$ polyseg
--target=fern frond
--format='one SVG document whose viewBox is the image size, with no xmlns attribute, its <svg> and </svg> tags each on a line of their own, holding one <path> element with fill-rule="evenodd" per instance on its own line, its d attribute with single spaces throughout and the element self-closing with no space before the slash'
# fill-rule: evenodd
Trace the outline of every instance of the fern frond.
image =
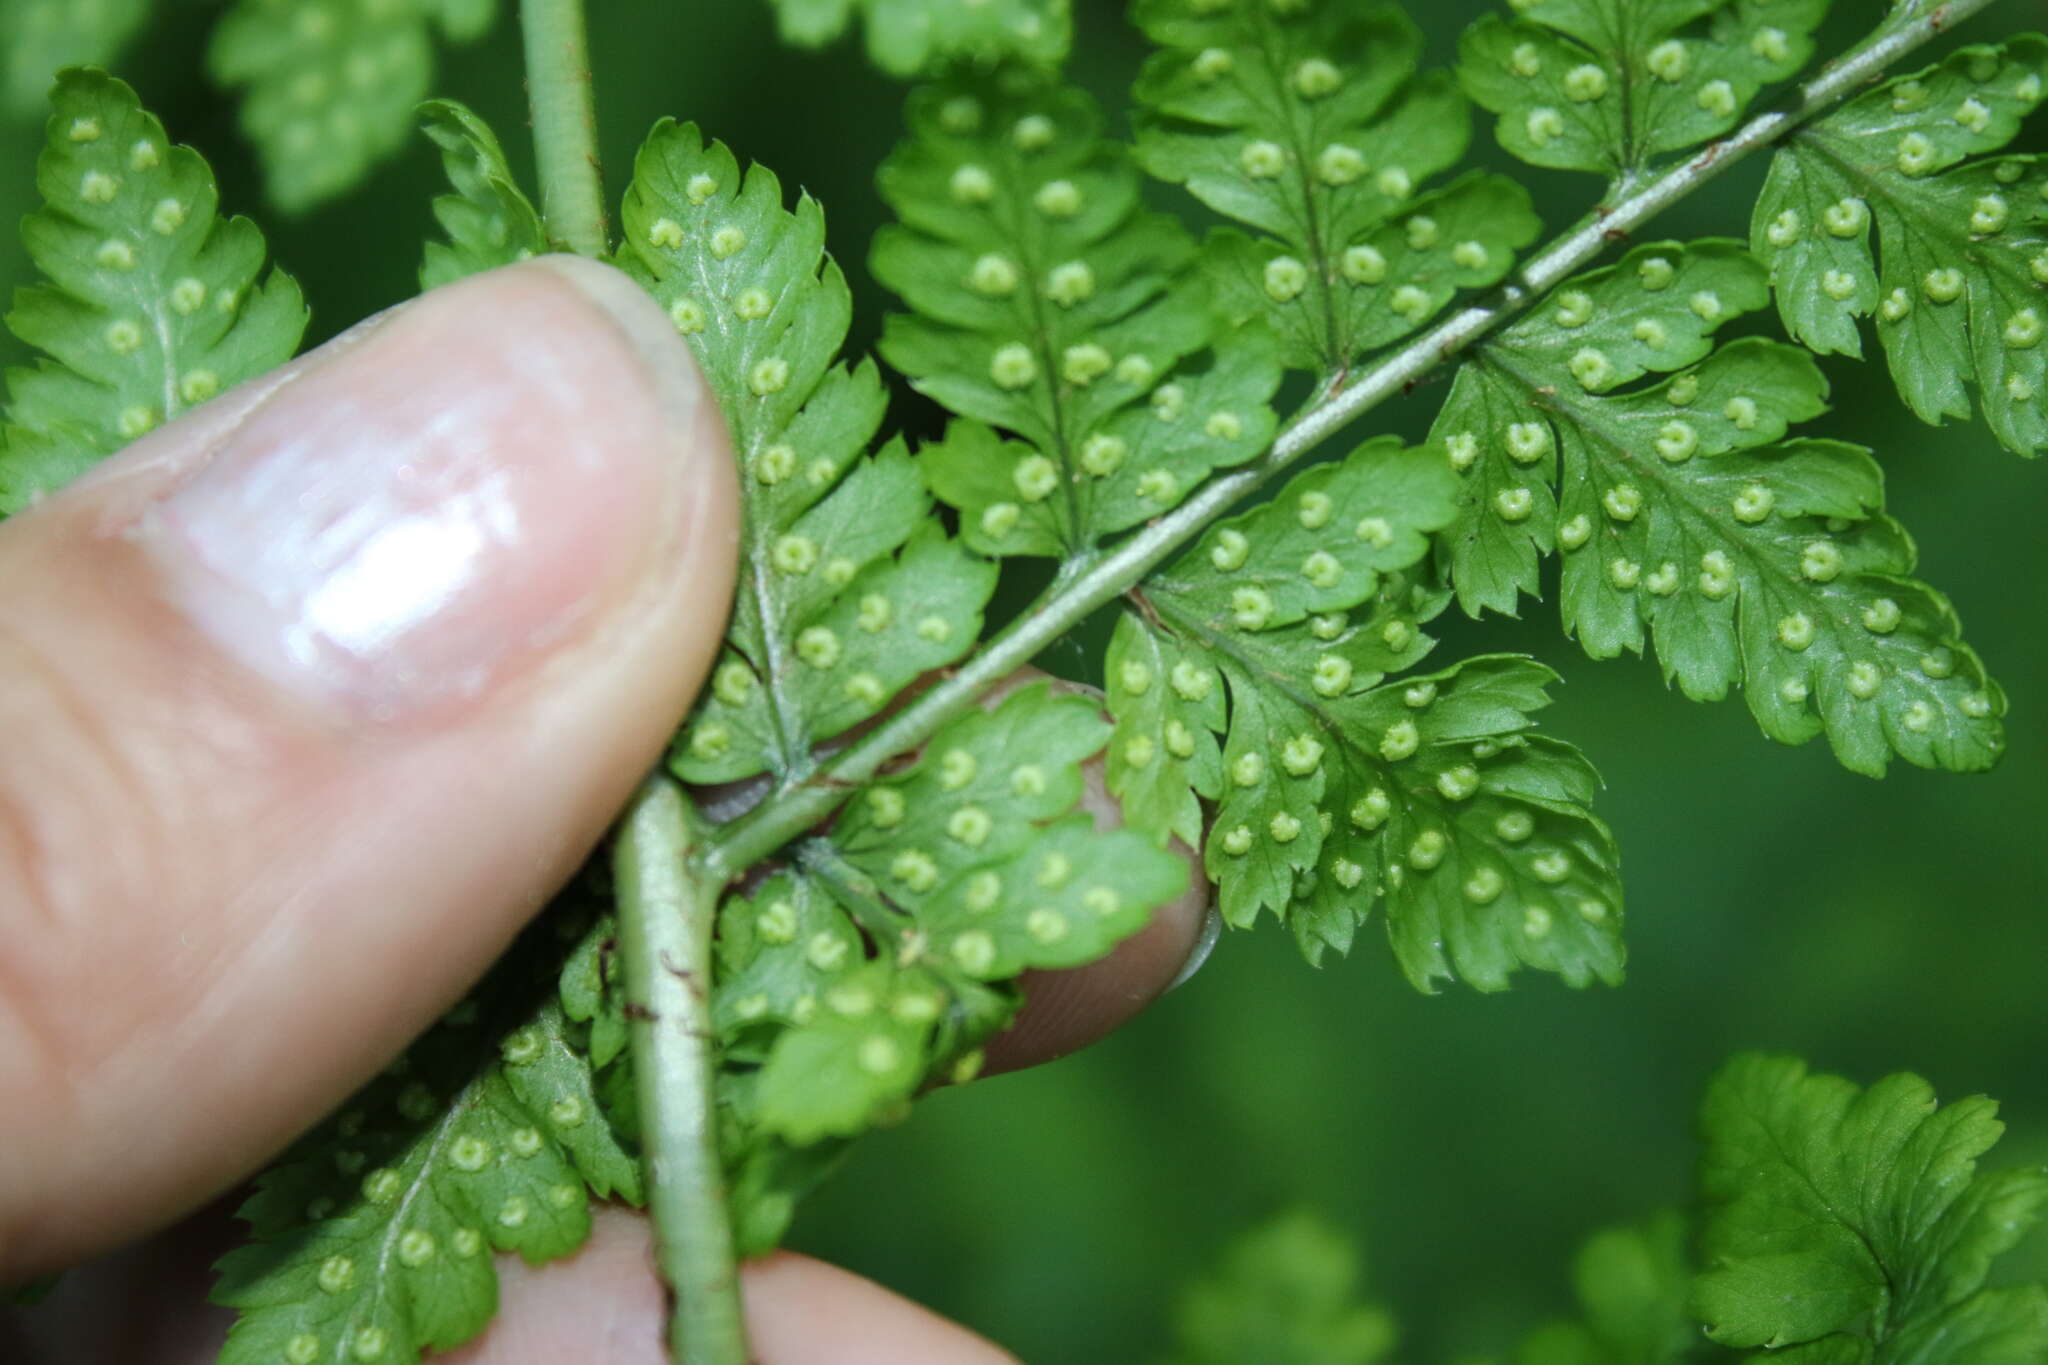
<svg viewBox="0 0 2048 1365">
<path fill-rule="evenodd" d="M 61 69 L 74 66 L 109 67 L 149 13 L 149 0 L 0 0 L 0 103 L 9 114 L 30 115 L 42 109 L 51 83 Z"/>
<path fill-rule="evenodd" d="M 427 96 L 433 68 L 433 30 L 456 42 L 480 37 L 494 19 L 497 0 L 236 0 L 215 31 L 208 57 L 210 72 L 223 86 L 247 88 L 239 123 L 258 151 L 270 199 L 287 214 L 305 211 L 352 188 L 371 167 L 402 146 L 419 103 Z"/>
<path fill-rule="evenodd" d="M 1615 266 L 1579 277 L 1482 347 L 1460 374 L 1432 433 L 1469 488 L 1448 556 L 1465 607 L 1511 610 L 1519 593 L 1534 590 L 1537 551 L 1563 551 L 1563 621 L 1595 658 L 1654 645 L 1666 673 L 1693 699 L 1719 699 L 1738 683 L 1765 734 L 1795 744 L 1825 732 L 1840 761 L 1856 771 L 1880 775 L 1893 753 L 1921 766 L 1968 770 L 1988 766 L 2001 752 L 2003 697 L 1966 644 L 1948 602 L 1911 575 L 1916 553 L 1904 532 L 1883 513 L 1882 476 L 1866 451 L 1834 441 L 1784 440 L 1788 427 L 1823 410 L 1826 384 L 1803 351 L 1756 339 L 1711 350 L 1717 327 L 1768 302 L 1764 270 L 1733 242 L 1640 246 Z M 1633 384 L 1647 374 L 1676 373 L 1646 389 Z"/>
<path fill-rule="evenodd" d="M 240 1212 L 257 1240 L 223 1258 L 213 1300 L 241 1310 L 221 1357 L 222 1365 L 361 1359 L 413 1364 L 425 1350 L 450 1349 L 480 1332 L 498 1306 L 493 1251 L 515 1251 L 534 1263 L 566 1255 L 584 1243 L 590 1227 L 589 1193 L 639 1198 L 638 1161 L 618 1144 L 594 1087 L 589 1062 L 556 1003 L 548 999 L 505 1036 L 500 1056 L 476 1063 L 483 1026 L 473 1003 L 463 1007 L 264 1177 Z"/>
<path fill-rule="evenodd" d="M 712 1012 L 728 1042 L 722 1104 L 744 1117 L 725 1149 L 737 1183 L 757 1188 L 751 1236 L 773 1238 L 787 1216 L 782 1174 L 811 1179 L 818 1163 L 790 1160 L 787 1151 L 866 1129 L 969 1056 L 1014 1009 L 1014 991 L 990 988 L 1034 966 L 1070 966 L 1098 957 L 1186 887 L 1186 864 L 1133 832 L 1100 831 L 1075 811 L 1082 789 L 1080 766 L 1108 737 L 1092 703 L 1037 687 L 950 721 L 908 769 L 862 782 L 831 828 L 787 849 L 795 867 L 720 909 L 721 974 Z M 687 127 L 660 125 L 643 149 L 625 206 L 626 267 L 653 292 L 688 339 L 730 423 L 746 489 L 741 597 L 711 689 L 676 745 L 672 764 L 687 781 L 725 781 L 766 772 L 785 784 L 810 774 L 814 745 L 875 716 L 922 675 L 955 659 L 976 642 L 995 569 L 945 534 L 914 461 L 897 441 L 867 455 L 884 401 L 873 367 L 838 364 L 850 304 L 844 281 L 823 253 L 823 216 L 808 198 L 785 210 L 778 181 L 759 167 L 743 176 L 732 154 Z"/>
<path fill-rule="evenodd" d="M 1139 158 L 1151 175 L 1184 185 L 1206 205 L 1259 231 L 1260 238 L 1219 230 L 1205 247 L 1205 265 L 1226 314 L 1236 321 L 1262 317 L 1280 333 L 1289 367 L 1340 377 L 1363 355 L 1416 331 L 1462 290 L 1496 283 L 1541 228 L 1521 187 L 1502 177 L 1475 175 L 1426 193 L 1423 182 L 1458 163 L 1470 137 L 1468 107 L 1444 72 L 1413 78 L 1421 40 L 1411 21 L 1393 4 L 1191 7 L 1182 0 L 1147 0 L 1136 8 L 1138 21 L 1163 50 L 1150 57 L 1135 91 L 1147 114 L 1139 133 Z"/>
<path fill-rule="evenodd" d="M 423 131 L 442 150 L 444 169 L 456 193 L 436 198 L 432 212 L 449 241 L 427 243 L 420 276 L 422 290 L 545 252 L 548 247 L 540 216 L 513 176 L 496 135 L 478 115 L 456 101 L 431 101 L 420 109 Z"/>
<path fill-rule="evenodd" d="M 1730 1061 L 1714 1078 L 1700 1112 L 1706 1147 L 1699 1180 L 1706 1209 L 1700 1244 L 1708 1267 L 1697 1281 L 1692 1302 L 1712 1338 L 1730 1346 L 1788 1348 L 1780 1358 L 1819 1361 L 2024 1361 L 2048 1358 L 2048 1289 L 2040 1285 L 1984 1288 L 1990 1269 L 2048 1210 L 2048 1170 L 2030 1167 L 1981 1174 L 1976 1162 L 2004 1132 L 1992 1101 L 1978 1096 L 1939 1108 L 1925 1080 L 1900 1073 L 1863 1090 L 1838 1077 L 1813 1075 L 1794 1058 L 1748 1055 Z"/>
<path fill-rule="evenodd" d="M 1720 136 L 1732 129 L 1761 89 L 1795 75 L 1813 55 L 1812 34 L 1828 11 L 1829 0 L 1538 0 L 1515 4 L 1516 19 L 1487 16 L 1467 30 L 1461 42 L 1459 76 L 1470 97 L 1499 116 L 1495 136 L 1509 153 L 1534 165 L 1628 178 L 1657 159 Z"/>
<path fill-rule="evenodd" d="M 785 780 L 810 770 L 813 746 L 871 718 L 918 676 L 955 660 L 975 644 L 995 569 L 949 538 L 934 517 L 916 465 L 898 443 L 867 455 L 887 400 L 871 362 L 850 368 L 837 360 L 850 315 L 850 297 L 838 267 L 823 255 L 823 216 L 808 196 L 786 211 L 779 181 L 762 167 L 743 174 L 732 154 L 688 125 L 662 124 L 643 145 L 623 208 L 624 264 L 661 302 L 689 341 L 731 427 L 745 492 L 740 596 L 715 682 L 674 750 L 673 767 L 688 782 L 719 782 L 770 772 Z"/>
<path fill-rule="evenodd" d="M 854 0 L 772 0 L 784 40 L 806 47 L 820 47 L 839 39 L 858 13 L 865 23 L 866 45 L 871 60 L 885 72 L 909 78 L 952 62 L 967 61 L 990 65 L 1009 59 L 1050 69 L 1064 59 L 1072 38 L 1071 0 Z"/>
<path fill-rule="evenodd" d="M 1138 615 L 1126 615 L 1113 646 L 1108 700 L 1118 723 L 1109 776 L 1136 828 L 1184 834 L 1197 795 L 1216 803 L 1203 857 L 1227 922 L 1248 927 L 1267 908 L 1283 918 L 1312 962 L 1328 948 L 1348 951 L 1360 923 L 1384 899 L 1388 934 L 1405 973 L 1423 990 L 1455 973 L 1482 989 L 1499 989 L 1519 964 L 1555 971 L 1574 984 L 1619 977 L 1620 892 L 1611 837 L 1587 808 L 1598 780 L 1569 747 L 1525 734 L 1552 675 L 1526 659 L 1476 659 L 1438 673 L 1380 686 L 1387 673 L 1413 665 L 1433 644 L 1418 628 L 1446 599 L 1406 570 L 1427 553 L 1425 534 L 1455 514 L 1455 481 L 1433 452 L 1383 440 L 1296 478 L 1269 504 L 1213 528 L 1193 550 L 1146 581 Z"/>
<path fill-rule="evenodd" d="M 904 222 L 877 235 L 872 262 L 876 275 L 914 310 L 890 317 L 880 350 L 917 387 L 966 419 L 920 456 L 936 493 L 960 511 L 969 543 L 986 553 L 1060 556 L 1173 508 L 1215 469 L 1250 460 L 1269 443 L 1276 423 L 1267 405 L 1280 379 L 1269 342 L 1254 333 L 1211 351 L 1216 323 L 1190 271 L 1194 246 L 1177 223 L 1139 208 L 1139 178 L 1122 149 L 1100 137 L 1100 114 L 1081 92 L 1018 82 L 1020 90 L 998 96 L 949 87 L 921 90 L 909 102 L 910 139 L 884 164 L 880 188 Z M 1000 442 L 991 425 L 1022 438 Z"/>
<path fill-rule="evenodd" d="M 1960 49 L 1938 65 L 1872 91 L 1798 132 L 1775 156 L 1752 223 L 1753 249 L 1770 266 L 1785 327 L 1798 340 L 1821 352 L 1861 353 L 1859 319 L 1873 315 L 1898 391 L 1915 413 L 1930 424 L 1971 415 L 1971 388 L 1999 442 L 2025 456 L 2048 447 L 2048 159 L 2020 156 L 1985 158 L 2014 139 L 2026 115 L 2039 106 L 2048 77 L 2048 38 L 2030 34 L 2001 46 Z"/>
<path fill-rule="evenodd" d="M 220 219 L 213 175 L 195 151 L 172 143 L 127 85 L 98 71 L 68 71 L 59 78 L 37 178 L 45 205 L 24 223 L 24 239 L 44 282 L 19 289 L 6 325 L 45 358 L 7 374 L 10 400 L 0 465 L 0 512 L 13 512 L 69 481 L 115 450 L 192 407 L 292 357 L 308 319 L 299 288 L 280 270 L 265 271 L 265 245 L 260 231 L 247 218 Z"/>
</svg>

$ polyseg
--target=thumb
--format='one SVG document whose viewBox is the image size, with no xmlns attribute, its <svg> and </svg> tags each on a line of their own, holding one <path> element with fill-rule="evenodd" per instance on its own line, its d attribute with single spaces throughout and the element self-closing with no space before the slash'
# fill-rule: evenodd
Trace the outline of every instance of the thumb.
<svg viewBox="0 0 2048 1365">
<path fill-rule="evenodd" d="M 462 993 L 593 846 L 657 756 L 717 650 L 734 573 L 735 493 L 724 427 L 682 343 L 656 305 L 607 267 L 560 257 L 509 268 L 430 294 L 165 428 L 0 533 L 0 1087 L 0 1282 L 57 1265 L 165 1221 L 226 1186 L 342 1099 Z"/>
</svg>

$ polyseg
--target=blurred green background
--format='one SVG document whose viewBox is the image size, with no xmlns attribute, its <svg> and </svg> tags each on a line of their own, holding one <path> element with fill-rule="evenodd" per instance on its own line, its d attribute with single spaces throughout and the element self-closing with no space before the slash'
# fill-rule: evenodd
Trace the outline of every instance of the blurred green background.
<svg viewBox="0 0 2048 1365">
<path fill-rule="evenodd" d="M 1611 783 L 1604 807 L 1627 853 L 1632 961 L 1626 987 L 1575 994 L 1533 976 L 1504 996 L 1416 996 L 1370 931 L 1351 958 L 1312 972 L 1274 927 L 1228 937 L 1204 972 L 1119 1036 L 1060 1065 L 936 1095 L 903 1128 L 873 1137 L 800 1218 L 793 1244 L 869 1274 L 979 1328 L 1032 1362 L 1124 1362 L 1151 1354 L 1173 1292 L 1235 1233 L 1278 1208 L 1309 1201 L 1365 1240 L 1376 1287 L 1401 1312 L 1414 1361 L 1494 1349 L 1566 1302 L 1566 1263 L 1583 1233 L 1681 1196 L 1690 1178 L 1692 1105 L 1706 1073 L 1735 1048 L 1788 1049 L 1863 1081 L 1902 1067 L 1924 1072 L 1946 1096 L 1983 1091 L 2002 1099 L 2013 1133 L 2000 1160 L 2048 1159 L 2048 863 L 2042 825 L 2048 817 L 2048 471 L 2001 452 L 1976 425 L 1926 428 L 1899 407 L 1878 368 L 1835 363 L 1833 433 L 1875 446 L 1890 475 L 1892 509 L 1919 535 L 1926 576 L 1953 596 L 1973 639 L 2013 696 L 2009 755 L 1993 775 L 1965 779 L 1900 768 L 1878 783 L 1841 772 L 1821 745 L 1791 751 L 1763 741 L 1739 703 L 1691 706 L 1641 660 L 1593 663 L 1560 636 L 1548 603 L 1514 620 L 1452 623 L 1445 650 L 1526 649 L 1565 675 L 1547 726 L 1585 747 Z M 622 187 L 638 135 L 664 113 L 693 119 L 821 199 L 859 297 L 854 344 L 867 346 L 887 305 L 861 267 L 881 211 L 870 176 L 894 137 L 901 90 L 866 71 L 849 45 L 819 56 L 780 49 L 760 0 L 592 1 L 593 50 L 610 187 Z M 439 165 L 422 141 L 350 199 L 294 221 L 268 213 L 229 104 L 198 75 L 210 5 L 170 5 L 118 66 L 173 131 L 213 159 L 228 206 L 257 215 L 313 302 L 317 339 L 411 293 Z M 447 55 L 437 89 L 480 108 L 524 165 L 523 95 L 514 26 L 502 21 L 490 40 Z M 1116 109 L 1142 53 L 1114 4 L 1083 0 L 1076 74 Z M 1659 225 L 1673 234 L 1743 233 L 1761 164 L 1726 177 Z M 39 128 L 0 124 L 0 215 L 26 211 Z M 1476 0 L 1418 6 L 1435 61 L 1447 60 Z M 1537 172 L 1531 179 L 1550 222 L 1562 225 L 1585 206 L 1589 182 Z M 1964 32 L 1980 38 L 2048 18 L 2041 4 L 2007 0 Z M 1439 385 L 1374 418 L 1375 427 L 1418 434 L 1443 394 Z M 1879 12 L 1869 0 L 1844 0 L 1828 52 Z M 0 283 L 24 277 L 13 242 L 0 249 Z M 2048 1248 L 2037 1238 L 2021 1269 L 2048 1278 Z M 927 431 L 933 414 L 906 398 L 899 421 Z M 1501 164 L 1482 123 L 1474 151 Z M 2048 150 L 2039 118 L 2022 143 Z"/>
</svg>

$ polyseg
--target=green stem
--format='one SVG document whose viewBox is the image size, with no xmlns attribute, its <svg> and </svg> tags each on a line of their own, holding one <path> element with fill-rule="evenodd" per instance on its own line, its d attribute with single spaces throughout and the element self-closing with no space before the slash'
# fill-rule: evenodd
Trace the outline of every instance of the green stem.
<svg viewBox="0 0 2048 1365">
<path fill-rule="evenodd" d="M 609 242 L 596 137 L 594 101 L 582 0 L 521 0 L 520 12 L 525 49 L 528 88 L 544 224 L 552 243 L 580 255 L 600 259 L 608 253 Z"/>
<path fill-rule="evenodd" d="M 716 1057 L 711 1005 L 712 928 L 720 884 L 705 878 L 691 863 L 698 835 L 695 814 L 678 784 L 658 777 L 644 786 L 620 829 L 614 854 L 620 941 L 644 1155 L 648 1207 L 655 1225 L 657 1262 L 672 1295 L 669 1335 L 670 1357 L 678 1365 L 747 1365 L 749 1358 L 742 1317 L 735 1254 L 717 1138 L 714 1096 Z"/>
<path fill-rule="evenodd" d="M 1073 559 L 1052 587 L 965 663 L 799 785 L 775 796 L 717 832 L 704 857 L 708 872 L 723 878 L 752 866 L 827 818 L 851 791 L 899 756 L 914 749 L 1001 679 L 1143 579 L 1146 574 L 1226 512 L 1354 421 L 1454 359 L 1658 215 L 1747 157 L 1774 145 L 1869 84 L 1905 56 L 1996 1 L 1950 0 L 1903 17 L 1901 11 L 1862 44 L 1826 67 L 1787 101 L 1675 166 L 1638 179 L 1533 258 L 1486 301 L 1463 309 L 1331 392 L 1290 424 L 1263 459 L 1211 480 L 1180 506 L 1112 547 Z"/>
</svg>

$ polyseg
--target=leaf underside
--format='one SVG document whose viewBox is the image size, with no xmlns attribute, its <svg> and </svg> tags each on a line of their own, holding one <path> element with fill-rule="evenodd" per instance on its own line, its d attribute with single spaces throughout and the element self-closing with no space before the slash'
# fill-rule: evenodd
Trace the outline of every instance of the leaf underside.
<svg viewBox="0 0 2048 1365">
<path fill-rule="evenodd" d="M 240 1213 L 255 1240 L 223 1259 L 213 1301 L 241 1310 L 220 1360 L 223 1365 L 267 1365 L 353 1359 L 416 1363 L 422 1351 L 448 1349 L 479 1333 L 498 1308 L 493 1251 L 516 1252 L 533 1264 L 568 1254 L 587 1239 L 591 1193 L 639 1201 L 639 1159 L 615 1138 L 579 1026 L 567 1020 L 530 954 L 516 955 L 478 995 L 452 1012 L 398 1063 L 264 1175 Z M 486 1051 L 504 1029 L 495 1056 Z"/>
<path fill-rule="evenodd" d="M 455 192 L 435 199 L 432 211 L 448 241 L 427 243 L 420 279 L 422 291 L 545 252 L 549 248 L 539 214 L 517 184 L 494 132 L 474 113 L 455 101 L 439 100 L 422 106 L 423 130 L 442 152 L 444 169 Z"/>
<path fill-rule="evenodd" d="M 1795 75 L 1813 55 L 1812 34 L 1828 11 L 1830 0 L 1540 0 L 1515 6 L 1514 20 L 1490 14 L 1469 28 L 1461 39 L 1459 76 L 1473 100 L 1499 115 L 1495 134 L 1504 149 L 1533 165 L 1628 178 L 1656 161 L 1730 132 L 1761 90 Z"/>
<path fill-rule="evenodd" d="M 1135 91 L 1143 111 L 1137 153 L 1146 170 L 1255 232 L 1219 229 L 1204 248 L 1204 269 L 1227 317 L 1264 319 L 1281 337 L 1285 363 L 1327 379 L 1340 378 L 1365 356 L 1418 330 L 1462 291 L 1495 284 L 1541 228 L 1524 189 L 1502 176 L 1470 175 L 1435 189 L 1425 183 L 1462 160 L 1470 136 L 1466 103 L 1443 72 L 1415 77 L 1421 35 L 1395 5 L 1229 6 L 1198 16 L 1176 0 L 1146 0 L 1135 8 L 1138 21 L 1162 48 L 1150 57 Z"/>
<path fill-rule="evenodd" d="M 1388 935 L 1405 973 L 1423 990 L 1454 973 L 1482 989 L 1500 989 L 1517 965 L 1557 972 L 1572 984 L 1619 979 L 1621 902 L 1612 837 L 1588 808 L 1598 780 L 1573 749 L 1526 733 L 1553 675 L 1527 659 L 1485 658 L 1389 684 L 1387 674 L 1413 666 L 1434 644 L 1420 628 L 1446 601 L 1427 573 L 1428 536 L 1456 513 L 1456 480 L 1434 452 L 1383 440 L 1298 476 L 1267 505 L 1213 527 L 1190 551 L 1151 577 L 1113 640 L 1107 691 L 1118 726 L 1108 774 L 1135 828 L 1186 837 L 1196 824 L 1197 796 L 1214 806 L 1203 853 L 1226 922 L 1246 927 L 1269 908 L 1287 923 L 1311 961 L 1329 947 L 1345 952 L 1373 906 L 1385 903 Z"/>
<path fill-rule="evenodd" d="M 877 235 L 872 261 L 876 275 L 913 310 L 888 319 L 882 355 L 926 394 L 960 416 L 945 439 L 919 455 L 937 495 L 959 511 L 967 543 L 986 554 L 1062 556 L 1171 510 L 1215 470 L 1249 461 L 1269 444 L 1276 424 L 1268 404 L 1281 378 L 1270 341 L 1258 330 L 1225 338 L 1192 269 L 1194 248 L 1177 222 L 1141 209 L 1139 176 L 1122 148 L 1103 139 L 1094 103 L 1077 91 L 1022 82 L 1001 96 L 944 86 L 912 96 L 910 140 L 882 167 L 880 187 L 903 221 Z"/>
<path fill-rule="evenodd" d="M 73 70 L 59 78 L 37 176 L 44 203 L 22 226 L 30 257 L 43 279 L 17 291 L 6 325 L 41 356 L 33 365 L 9 371 L 4 445 L 0 445 L 0 512 L 12 513 L 60 487 L 138 436 L 292 357 L 308 319 L 298 286 L 280 271 L 266 271 L 262 233 L 246 218 L 220 219 L 213 176 L 195 151 L 172 144 L 126 84 L 98 72 Z"/>
<path fill-rule="evenodd" d="M 1790 427 L 1823 411 L 1827 387 L 1805 351 L 1757 338 L 1714 348 L 1714 331 L 1769 300 L 1765 270 L 1734 242 L 1641 245 L 1617 264 L 1568 281 L 1526 316 L 1474 350 L 1432 430 L 1433 443 L 1466 487 L 1444 554 L 1465 609 L 1513 611 L 1521 594 L 1536 592 L 1539 555 L 1561 553 L 1563 622 L 1595 658 L 1654 646 L 1667 676 L 1693 699 L 1719 699 L 1737 684 L 1766 735 L 1795 744 L 1824 733 L 1844 766 L 1877 776 L 1895 753 L 1920 766 L 1967 770 L 1989 767 L 2003 749 L 2003 695 L 1966 644 L 1947 599 L 1914 578 L 1914 544 L 1884 512 L 1882 475 L 1867 451 L 1840 442 L 1787 438 Z"/>
<path fill-rule="evenodd" d="M 1752 245 L 1771 272 L 1787 332 L 1816 351 L 1861 355 L 1861 318 L 1871 317 L 1897 387 L 1908 407 L 1929 424 L 1972 415 L 1971 391 L 1996 439 L 2014 452 L 2032 456 L 2048 446 L 2048 160 L 2038 156 L 1987 156 L 2010 143 L 2048 85 L 2048 38 L 2028 34 L 2002 46 L 1961 49 L 1939 64 L 1871 91 L 1805 128 L 1776 153 L 1753 218 Z"/>
<path fill-rule="evenodd" d="M 981 1045 L 1013 1015 L 1019 972 L 1093 961 L 1187 888 L 1186 863 L 1133 831 L 1100 831 L 1081 813 L 1082 765 L 1109 736 L 1093 702 L 1037 686 L 942 726 L 913 765 L 860 784 L 832 827 L 786 851 L 787 866 L 720 910 L 720 979 L 714 1007 L 725 1041 L 720 1103 L 744 1243 L 763 1252 L 781 1235 L 796 1197 L 833 1160 L 840 1140 L 888 1118 L 928 1083 L 973 1075 Z M 670 764 L 685 781 L 790 783 L 816 770 L 819 745 L 872 718 L 921 676 L 961 657 L 978 639 L 996 568 L 950 534 L 933 510 L 921 462 L 895 440 L 870 453 L 885 398 L 874 366 L 839 362 L 851 304 L 839 269 L 824 254 L 823 214 L 808 197 L 785 209 L 778 181 L 685 126 L 662 124 L 643 148 L 621 218 L 627 244 L 620 263 L 661 302 L 692 348 L 730 423 L 744 491 L 740 596 L 711 686 L 678 738 Z"/>
</svg>

